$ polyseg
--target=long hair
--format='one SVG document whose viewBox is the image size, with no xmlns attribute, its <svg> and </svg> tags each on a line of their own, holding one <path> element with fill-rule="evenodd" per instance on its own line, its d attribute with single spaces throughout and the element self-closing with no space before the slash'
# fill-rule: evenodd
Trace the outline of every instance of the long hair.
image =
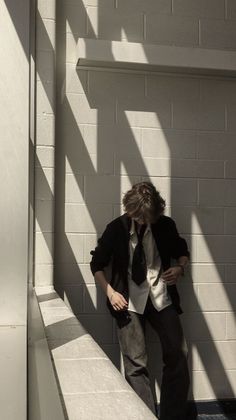
<svg viewBox="0 0 236 420">
<path fill-rule="evenodd" d="M 162 213 L 164 213 L 166 203 L 154 186 L 151 182 L 141 182 L 134 184 L 130 190 L 126 192 L 123 198 L 123 203 L 124 209 L 130 217 L 141 220 L 145 222 L 149 221 L 150 223 L 154 223 Z"/>
</svg>

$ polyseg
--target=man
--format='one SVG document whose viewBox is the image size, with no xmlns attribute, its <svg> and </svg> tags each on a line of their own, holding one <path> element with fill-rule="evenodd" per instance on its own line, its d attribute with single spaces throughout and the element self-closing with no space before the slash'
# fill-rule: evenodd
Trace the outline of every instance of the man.
<svg viewBox="0 0 236 420">
<path fill-rule="evenodd" d="M 185 240 L 179 234 L 173 219 L 164 215 L 165 202 L 153 185 L 148 182 L 141 182 L 136 184 L 124 195 L 123 202 L 125 213 L 108 224 L 95 249 L 90 252 L 93 256 L 90 265 L 96 282 L 100 284 L 107 296 L 107 304 L 112 316 L 116 319 L 117 333 L 124 364 L 125 376 L 127 381 L 155 415 L 156 412 L 147 369 L 147 357 L 145 343 L 145 323 L 147 319 L 159 336 L 162 349 L 162 355 L 164 364 L 160 398 L 160 420 L 184 420 L 189 384 L 189 376 L 187 360 L 187 347 L 179 317 L 182 312 L 179 296 L 176 286 L 189 260 L 190 254 Z M 106 278 L 104 269 L 112 260 L 112 270 L 110 284 Z M 171 266 L 171 260 L 176 260 L 176 264 Z"/>
</svg>

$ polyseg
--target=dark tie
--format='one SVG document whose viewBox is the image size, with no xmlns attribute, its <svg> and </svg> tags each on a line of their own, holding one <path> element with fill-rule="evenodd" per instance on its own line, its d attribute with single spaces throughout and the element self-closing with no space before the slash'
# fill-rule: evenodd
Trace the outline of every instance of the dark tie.
<svg viewBox="0 0 236 420">
<path fill-rule="evenodd" d="M 138 285 L 139 285 L 144 281 L 146 280 L 147 272 L 146 260 L 143 246 L 142 241 L 146 227 L 145 223 L 142 225 L 139 233 L 138 234 L 137 226 L 137 222 L 135 222 L 135 226 L 138 239 L 138 242 L 134 250 L 133 258 L 132 263 L 132 278 L 134 282 Z"/>
</svg>

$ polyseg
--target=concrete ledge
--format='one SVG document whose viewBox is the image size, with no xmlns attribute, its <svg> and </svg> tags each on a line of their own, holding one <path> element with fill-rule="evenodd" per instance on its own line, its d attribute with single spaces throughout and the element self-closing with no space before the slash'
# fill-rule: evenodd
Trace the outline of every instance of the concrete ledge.
<svg viewBox="0 0 236 420">
<path fill-rule="evenodd" d="M 129 385 L 107 356 L 81 324 L 64 302 L 58 295 L 52 287 L 37 287 L 36 291 L 45 327 L 45 331 L 58 379 L 61 395 L 62 395 L 69 420 L 109 420 L 112 418 L 119 420 L 126 418 L 130 420 L 150 420 L 156 418 L 148 408 Z"/>
<path fill-rule="evenodd" d="M 146 73 L 151 72 L 170 72 L 188 74 L 232 77 L 236 77 L 236 52 L 216 49 L 210 49 L 194 47 L 185 47 L 128 42 L 87 39 L 79 38 L 77 46 L 77 69 L 90 69 L 129 72 L 129 71 Z"/>
</svg>

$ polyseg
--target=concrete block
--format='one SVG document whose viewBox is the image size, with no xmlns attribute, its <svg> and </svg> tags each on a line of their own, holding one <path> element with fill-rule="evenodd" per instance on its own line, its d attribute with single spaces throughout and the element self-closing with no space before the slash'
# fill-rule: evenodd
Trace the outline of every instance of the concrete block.
<svg viewBox="0 0 236 420">
<path fill-rule="evenodd" d="M 101 128 L 96 125 L 92 125 L 90 124 L 88 125 L 84 124 L 86 125 L 81 125 L 79 128 L 81 135 L 81 142 L 83 146 L 87 151 L 89 155 L 97 155 L 98 153 L 98 149 L 103 150 L 101 148 L 103 144 L 106 143 L 106 146 L 109 146 L 109 141 L 105 142 L 103 136 L 99 137 L 98 129 L 100 132 Z M 74 127 L 67 126 L 66 129 L 68 133 L 71 132 L 71 135 L 75 135 L 76 137 L 76 128 Z M 110 143 L 113 144 L 112 140 Z"/>
<path fill-rule="evenodd" d="M 106 305 L 106 296 L 104 292 L 100 287 L 99 285 L 87 285 L 84 289 L 84 313 L 108 313 L 108 309 Z"/>
<path fill-rule="evenodd" d="M 197 135 L 197 157 L 200 159 L 206 159 L 219 160 L 232 159 L 232 160 L 236 158 L 235 138 L 234 134 L 228 133 L 203 133 L 199 132 Z"/>
<path fill-rule="evenodd" d="M 199 108 L 199 104 L 200 84 L 199 80 L 186 78 L 186 80 L 179 78 L 179 80 L 175 80 L 175 83 L 173 87 L 173 128 L 178 129 L 194 129 L 198 128 Z"/>
<path fill-rule="evenodd" d="M 205 207 L 179 206 L 172 206 L 171 210 L 172 216 L 176 221 L 178 225 L 180 232 L 192 234 L 219 234 L 224 233 L 224 210 L 219 208 L 209 207 Z"/>
<path fill-rule="evenodd" d="M 224 176 L 224 165 L 223 161 L 203 160 L 199 160 L 196 164 L 196 176 L 199 178 L 223 178 Z"/>
<path fill-rule="evenodd" d="M 201 42 L 200 46 L 206 48 L 211 48 L 235 50 L 236 46 L 236 29 L 234 21 L 224 20 L 218 19 L 212 20 L 214 19 L 200 19 L 200 36 Z"/>
<path fill-rule="evenodd" d="M 73 233 L 77 232 L 80 233 L 94 233 L 97 231 L 102 231 L 104 227 L 112 218 L 112 206 L 109 204 L 98 204 L 94 207 L 88 203 L 87 206 L 78 204 L 66 204 L 65 209 L 65 231 Z"/>
<path fill-rule="evenodd" d="M 94 284 L 94 278 L 91 272 L 90 268 L 88 264 L 87 265 L 81 264 L 79 265 L 75 263 L 57 263 L 55 269 L 55 284 L 60 284 L 64 285 L 83 284 L 85 283 Z"/>
<path fill-rule="evenodd" d="M 236 341 L 207 341 L 205 342 L 198 343 L 198 348 L 200 354 L 204 355 L 204 362 L 200 361 L 200 370 L 204 370 L 206 364 L 208 373 L 216 370 L 229 369 L 235 369 L 235 359 Z"/>
<path fill-rule="evenodd" d="M 35 231 L 38 232 L 53 232 L 54 230 L 54 201 L 50 200 L 36 200 L 35 203 L 35 214 L 36 218 L 35 223 Z"/>
<path fill-rule="evenodd" d="M 95 132 L 96 126 L 90 126 L 90 130 L 88 127 L 79 126 L 74 122 L 70 125 L 64 125 L 62 131 L 63 141 L 61 152 L 62 156 L 66 156 L 66 160 L 65 164 L 67 173 L 79 174 L 112 174 L 114 171 L 114 165 L 113 160 L 110 155 L 113 154 L 112 143 L 107 148 L 107 143 L 103 142 L 102 135 L 95 136 Z"/>
<path fill-rule="evenodd" d="M 220 283 L 225 281 L 225 269 L 224 265 L 215 264 L 197 264 L 197 263 L 191 265 L 191 277 L 193 282 L 196 283 Z"/>
<path fill-rule="evenodd" d="M 55 109 L 54 108 L 54 93 L 55 95 L 54 88 L 54 83 L 50 82 L 46 82 L 39 80 L 38 79 L 36 88 L 37 90 L 37 113 L 45 115 L 46 114 L 53 114 Z"/>
<path fill-rule="evenodd" d="M 86 70 L 81 70 L 77 71 L 75 65 L 67 62 L 66 67 L 66 92 L 69 93 L 75 93 L 79 94 L 82 93 L 82 94 L 87 92 L 87 85 L 88 71 Z"/>
<path fill-rule="evenodd" d="M 185 82 L 185 80 L 176 81 L 173 87 L 173 124 L 174 128 L 183 128 L 207 130 L 225 130 L 225 106 L 221 96 L 217 89 L 215 89 L 217 93 L 212 94 L 212 89 L 209 89 L 207 85 L 198 80 L 194 79 L 191 80 L 187 78 Z"/>
<path fill-rule="evenodd" d="M 44 232 L 45 233 L 36 232 L 35 237 L 35 263 L 38 264 L 44 263 L 45 264 L 49 264 L 53 262 L 53 235 L 52 233 Z"/>
<path fill-rule="evenodd" d="M 97 240 L 98 236 L 97 234 L 86 234 L 84 237 L 84 262 L 86 263 L 90 263 L 92 256 L 89 252 L 95 248 L 97 244 Z M 104 228 L 105 230 L 105 225 Z"/>
<path fill-rule="evenodd" d="M 170 162 L 172 176 L 177 177 L 182 177 L 215 178 L 224 177 L 224 163 L 219 161 L 199 161 L 192 159 L 172 159 Z"/>
<path fill-rule="evenodd" d="M 105 71 L 100 72 L 89 70 L 89 94 L 96 102 L 96 98 L 99 98 L 101 100 L 106 100 L 107 96 L 114 96 L 118 98 L 135 98 L 141 100 L 144 98 L 145 90 L 145 80 L 144 75 L 124 73 L 117 73 Z"/>
<path fill-rule="evenodd" d="M 155 420 L 154 416 L 148 408 L 136 394 L 128 390 L 120 392 L 91 393 L 72 395 L 65 395 L 65 403 L 69 417 L 73 420 L 80 418 L 80 420 L 88 420 L 96 418 L 98 420 L 107 420 L 114 418 L 117 420 L 122 420 L 124 417 L 130 420 L 143 420 L 144 418 L 147 420 Z"/>
<path fill-rule="evenodd" d="M 236 267 L 235 265 L 227 264 L 225 267 L 225 281 L 230 283 L 234 283 L 236 278 Z"/>
<path fill-rule="evenodd" d="M 113 205 L 113 216 L 114 218 L 118 217 L 125 212 L 123 210 L 123 205 L 121 204 L 117 204 L 119 205 Z"/>
<path fill-rule="evenodd" d="M 236 208 L 231 208 L 228 207 L 224 208 L 225 224 L 225 230 L 224 232 L 225 234 L 234 235 L 236 234 Z"/>
<path fill-rule="evenodd" d="M 37 80 L 39 80 L 43 81 L 47 83 L 49 82 L 53 82 L 55 78 L 55 62 L 54 51 L 50 50 L 52 51 L 37 51 L 36 54 L 37 75 Z"/>
<path fill-rule="evenodd" d="M 88 174 L 85 178 L 85 199 L 87 203 L 93 203 L 119 203 L 121 199 L 120 182 L 119 177 L 115 176 L 88 176 Z"/>
<path fill-rule="evenodd" d="M 70 124 L 114 124 L 115 120 L 115 98 L 111 97 L 105 102 L 97 102 L 90 105 L 88 98 L 83 94 L 77 94 L 67 93 L 67 100 L 64 105 L 63 114 L 63 123 Z"/>
<path fill-rule="evenodd" d="M 176 88 L 176 84 L 183 83 L 182 79 L 177 78 L 169 75 L 165 75 L 156 73 L 152 75 L 148 74 L 145 77 L 146 82 L 145 87 L 145 92 L 147 97 L 153 98 L 159 101 L 166 100 L 171 101 L 175 92 Z"/>
<path fill-rule="evenodd" d="M 190 251 L 191 257 L 191 263 L 196 263 L 197 261 L 197 235 L 192 235 L 184 234 L 184 237 L 187 242 Z"/>
<path fill-rule="evenodd" d="M 55 1 L 53 0 L 40 0 L 38 3 L 38 11 L 41 17 L 44 18 L 51 19 L 55 19 Z"/>
<path fill-rule="evenodd" d="M 63 26 L 67 32 L 72 33 L 76 40 L 79 37 L 86 37 L 86 22 L 87 16 L 86 9 L 82 1 L 64 1 L 60 3 L 60 12 L 57 20 L 58 24 Z"/>
<path fill-rule="evenodd" d="M 236 176 L 236 160 L 229 160 L 231 161 L 226 161 L 225 164 L 225 178 L 234 178 L 235 180 Z"/>
<path fill-rule="evenodd" d="M 53 285 L 53 265 L 51 264 L 35 264 L 35 284 L 36 286 L 40 286 Z"/>
<path fill-rule="evenodd" d="M 187 340 L 195 341 L 210 340 L 226 340 L 226 313 L 211 313 L 203 312 L 205 313 L 198 312 L 194 312 L 196 313 L 183 314 L 182 321 Z"/>
<path fill-rule="evenodd" d="M 36 162 L 35 166 L 37 167 L 48 168 L 53 168 L 55 163 L 54 160 L 54 155 L 55 151 L 54 146 L 37 146 L 36 151 Z"/>
<path fill-rule="evenodd" d="M 222 372 L 216 371 L 211 373 L 209 378 L 207 372 L 203 371 L 199 371 L 194 373 L 193 381 L 192 384 L 193 394 L 196 400 L 213 400 L 217 397 L 221 397 L 225 396 L 225 382 L 222 378 Z"/>
<path fill-rule="evenodd" d="M 90 7 L 87 12 L 88 16 L 88 37 L 92 38 L 96 37 L 97 38 L 117 40 L 123 40 L 121 39 L 132 41 L 143 41 L 143 17 L 141 12 L 134 9 L 129 12 L 129 10 L 113 9 L 105 8 L 99 9 Z"/>
<path fill-rule="evenodd" d="M 235 340 L 236 338 L 236 325 L 235 312 L 227 312 L 226 315 L 226 338 L 229 340 Z"/>
<path fill-rule="evenodd" d="M 236 391 L 236 380 L 235 369 L 231 370 L 227 370 L 227 380 L 228 378 L 227 385 L 228 385 L 225 390 L 225 394 L 226 398 L 234 398 Z"/>
<path fill-rule="evenodd" d="M 221 103 L 215 103 L 214 100 L 211 104 L 210 101 L 207 103 L 202 100 L 200 103 L 197 117 L 196 122 L 196 128 L 200 130 L 225 130 L 226 124 L 225 111 L 225 107 L 224 103 L 220 102 Z"/>
<path fill-rule="evenodd" d="M 173 0 L 173 14 L 183 16 L 204 17 L 208 17 L 212 19 L 223 19 L 225 16 L 225 7 L 224 0 L 200 0 L 196 2 L 195 0 Z"/>
<path fill-rule="evenodd" d="M 172 158 L 192 159 L 196 157 L 196 135 L 191 133 L 182 132 L 170 130 L 152 129 L 147 128 L 142 130 L 142 141 L 143 157 Z"/>
<path fill-rule="evenodd" d="M 47 19 L 42 19 L 42 18 L 38 13 L 37 20 L 37 25 L 36 42 L 37 50 L 42 51 L 54 51 L 55 41 L 55 37 L 56 27 L 55 20 Z"/>
<path fill-rule="evenodd" d="M 84 235 L 82 235 L 74 233 L 68 233 L 61 238 L 60 242 L 60 246 L 58 245 L 57 244 L 56 262 L 59 263 L 66 263 L 70 264 L 83 262 L 84 258 Z"/>
<path fill-rule="evenodd" d="M 236 290 L 236 284 L 229 284 L 225 283 L 224 285 L 220 284 L 213 284 L 199 284 L 199 293 L 198 297 L 200 306 L 203 311 L 230 311 L 236 307 L 235 301 L 232 297 Z M 210 295 L 210 300 L 209 298 Z"/>
<path fill-rule="evenodd" d="M 65 199 L 67 203 L 83 203 L 84 201 L 84 178 L 82 175 L 66 173 L 65 195 Z"/>
<path fill-rule="evenodd" d="M 66 63 L 70 63 L 76 65 L 77 63 L 78 58 L 77 47 L 77 41 L 72 33 L 68 32 L 65 34 L 61 34 L 61 38 L 65 44 L 65 51 Z M 68 25 L 67 28 L 68 30 Z"/>
<path fill-rule="evenodd" d="M 231 103 L 226 105 L 226 124 L 227 130 L 232 131 L 230 132 L 235 132 L 236 127 L 235 116 L 236 109 L 236 105 L 235 103 L 233 104 Z"/>
<path fill-rule="evenodd" d="M 115 155 L 115 173 L 117 174 L 126 175 L 131 174 L 129 175 L 140 176 L 140 175 L 147 176 L 170 176 L 170 163 L 168 159 L 148 158 L 143 158 L 139 155 L 127 155 L 124 153 Z"/>
<path fill-rule="evenodd" d="M 167 14 L 171 13 L 171 0 L 148 0 L 150 1 L 144 3 L 142 0 L 129 0 L 129 2 L 128 2 L 124 0 L 118 0 L 117 5 L 118 9 L 122 10 L 123 13 L 127 12 L 132 12 L 133 10 L 138 11 L 145 13 L 145 12 L 160 13 L 158 14 L 167 13 Z"/>
<path fill-rule="evenodd" d="M 37 126 L 36 137 L 36 141 L 37 145 L 53 146 L 55 144 L 54 127 L 55 123 L 55 119 L 54 115 L 50 114 L 46 114 L 44 115 L 37 115 L 37 120 L 36 124 Z"/>
<path fill-rule="evenodd" d="M 199 180 L 199 204 L 206 206 L 236 206 L 236 197 L 234 193 L 236 186 L 236 180 L 225 180 L 221 179 L 215 180 Z"/>
<path fill-rule="evenodd" d="M 236 20 L 236 5 L 234 0 L 227 0 L 227 18 L 231 20 Z"/>
<path fill-rule="evenodd" d="M 236 256 L 234 250 L 235 245 L 236 247 L 236 236 L 228 236 L 216 235 L 208 236 L 203 237 L 197 237 L 197 257 L 199 262 L 209 262 L 228 263 L 235 262 Z"/>
<path fill-rule="evenodd" d="M 180 203 L 183 205 L 192 205 L 197 203 L 197 181 L 193 179 L 176 178 L 172 178 L 171 180 L 170 187 L 170 195 L 171 193 L 170 199 L 171 203 L 175 204 Z"/>
<path fill-rule="evenodd" d="M 175 45 L 188 46 L 198 46 L 198 20 L 195 18 L 182 16 L 164 15 L 159 14 L 155 13 L 148 13 L 147 16 L 147 31 L 146 36 L 147 42 L 152 43 Z"/>
<path fill-rule="evenodd" d="M 126 128 L 130 126 L 135 127 L 160 128 L 171 128 L 171 104 L 168 99 L 159 101 L 155 98 L 145 97 L 140 103 L 136 99 L 128 98 L 125 100 L 118 100 L 117 113 L 117 118 L 118 124 Z"/>
<path fill-rule="evenodd" d="M 190 312 L 197 311 L 201 310 L 198 301 L 198 285 L 194 284 L 187 284 L 183 282 L 179 281 L 178 285 L 178 289 L 180 296 L 181 302 L 181 306 L 184 312 L 188 313 Z"/>
</svg>

